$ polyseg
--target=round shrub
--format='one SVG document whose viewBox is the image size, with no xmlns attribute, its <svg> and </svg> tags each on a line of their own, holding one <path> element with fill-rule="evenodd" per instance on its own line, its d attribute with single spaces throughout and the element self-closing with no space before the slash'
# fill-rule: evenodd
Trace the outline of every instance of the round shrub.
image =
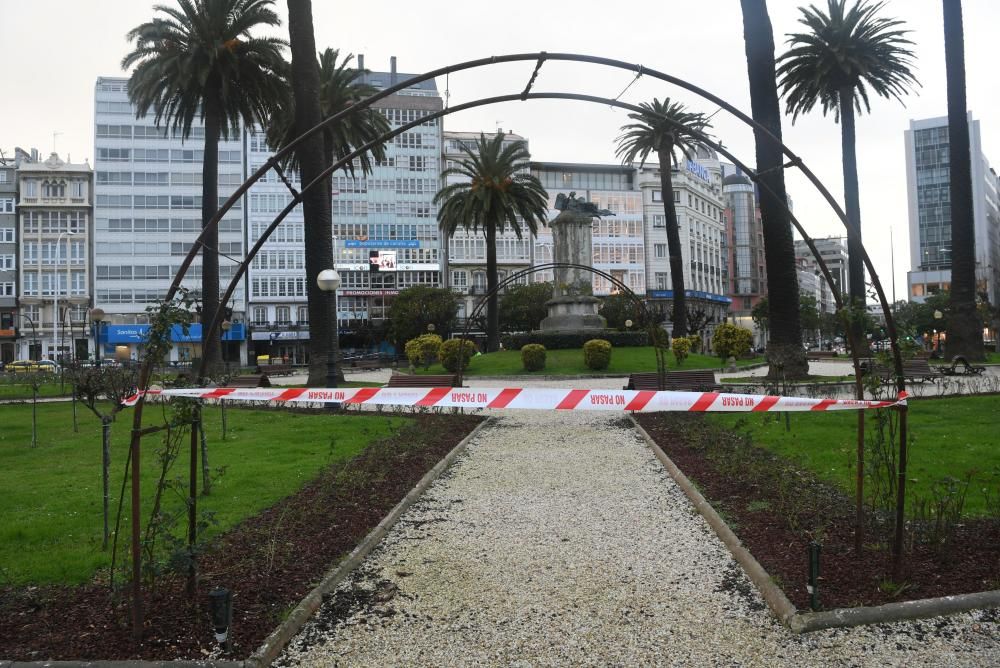
<svg viewBox="0 0 1000 668">
<path fill-rule="evenodd" d="M 692 334 L 686 337 L 690 344 L 689 348 L 690 352 L 697 353 L 701 353 L 702 343 L 702 339 L 700 335 L 696 334 Z"/>
<path fill-rule="evenodd" d="M 546 360 L 546 350 L 544 346 L 540 344 L 527 344 L 521 348 L 521 359 L 524 368 L 529 371 L 538 371 L 544 369 Z"/>
<path fill-rule="evenodd" d="M 739 358 L 750 351 L 753 339 L 752 332 L 748 329 L 728 323 L 723 323 L 716 328 L 712 340 L 712 347 L 715 355 L 723 359 L 730 357 Z"/>
<path fill-rule="evenodd" d="M 472 341 L 465 339 L 454 339 L 446 340 L 440 347 L 438 355 L 442 366 L 448 371 L 454 373 L 458 371 L 460 364 L 462 369 L 468 369 L 469 362 L 476 352 L 476 346 Z"/>
<path fill-rule="evenodd" d="M 438 357 L 442 342 L 441 337 L 435 334 L 423 334 L 407 342 L 404 347 L 404 351 L 411 365 L 415 366 L 422 365 L 426 367 L 430 366 Z"/>
<path fill-rule="evenodd" d="M 612 349 L 611 343 L 606 340 L 600 339 L 592 339 L 583 344 L 584 363 L 589 369 L 596 370 L 603 370 L 607 368 L 610 362 Z"/>
<path fill-rule="evenodd" d="M 679 367 L 688 356 L 690 351 L 691 345 L 690 337 L 679 337 L 674 339 L 673 346 L 673 353 Z"/>
</svg>

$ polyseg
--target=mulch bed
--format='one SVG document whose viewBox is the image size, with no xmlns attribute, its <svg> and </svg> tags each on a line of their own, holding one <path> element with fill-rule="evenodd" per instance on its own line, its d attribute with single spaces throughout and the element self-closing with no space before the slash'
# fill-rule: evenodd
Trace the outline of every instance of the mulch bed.
<svg viewBox="0 0 1000 668">
<path fill-rule="evenodd" d="M 636 416 L 642 426 L 722 516 L 761 565 L 777 581 L 796 608 L 809 610 L 809 596 L 806 590 L 808 567 L 808 544 L 814 539 L 821 544 L 819 595 L 822 609 L 876 605 L 893 602 L 1000 589 L 1000 520 L 969 520 L 957 528 L 947 550 L 939 550 L 909 535 L 903 582 L 893 582 L 888 530 L 869 515 L 864 550 L 859 557 L 854 550 L 854 501 L 840 490 L 764 450 L 749 445 L 736 434 L 708 425 L 703 417 L 660 413 Z M 784 484 L 777 480 L 778 474 L 785 477 Z"/>
<path fill-rule="evenodd" d="M 415 414 L 411 425 L 392 438 L 374 444 L 353 460 L 332 466 L 299 492 L 221 535 L 201 558 L 199 590 L 193 600 L 186 595 L 184 577 L 161 575 L 153 592 L 147 592 L 144 640 L 137 644 L 132 641 L 127 590 L 112 597 L 107 586 L 97 583 L 74 587 L 0 587 L 0 660 L 204 659 L 217 649 L 211 631 L 207 592 L 220 585 L 233 591 L 232 657 L 248 657 L 336 562 L 348 553 L 411 490 L 412 486 L 484 418 L 475 415 Z"/>
</svg>

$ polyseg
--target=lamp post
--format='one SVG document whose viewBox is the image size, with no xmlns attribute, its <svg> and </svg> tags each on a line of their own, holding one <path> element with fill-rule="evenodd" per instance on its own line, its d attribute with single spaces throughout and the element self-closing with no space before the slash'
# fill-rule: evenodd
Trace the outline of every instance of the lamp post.
<svg viewBox="0 0 1000 668">
<path fill-rule="evenodd" d="M 327 371 L 326 386 L 331 388 L 336 387 L 337 379 L 335 345 L 337 333 L 336 291 L 341 284 L 341 277 L 335 269 L 327 269 L 320 272 L 317 278 L 317 284 L 320 289 L 328 294 L 330 302 L 330 309 L 333 315 L 326 363 Z"/>
<path fill-rule="evenodd" d="M 226 337 L 232 328 L 232 322 L 227 319 L 221 323 L 222 337 L 222 350 L 221 350 L 224 373 L 228 373 L 228 369 L 225 350 L 226 344 Z"/>
<path fill-rule="evenodd" d="M 935 310 L 933 314 L 935 321 L 936 326 L 934 332 L 934 349 L 939 355 L 941 347 L 940 344 L 940 339 L 939 322 L 943 317 L 943 313 L 939 310 Z"/>
<path fill-rule="evenodd" d="M 58 265 L 54 273 L 54 311 L 53 322 L 54 324 L 52 346 L 56 353 L 56 362 L 60 361 L 61 350 L 59 347 L 59 326 L 60 322 L 59 311 L 59 294 Z M 71 292 L 71 280 L 69 240 L 67 240 L 66 262 L 67 274 L 67 301 Z M 62 240 L 64 236 L 73 236 L 77 233 L 70 231 L 59 233 L 55 247 L 55 259 L 58 260 L 58 255 Z"/>
<path fill-rule="evenodd" d="M 101 335 L 101 326 L 105 317 L 105 313 L 102 309 L 95 307 L 90 310 L 91 320 L 95 327 L 95 331 L 94 335 L 95 339 L 95 360 L 98 367 L 100 367 L 102 363 L 100 333 Z"/>
</svg>

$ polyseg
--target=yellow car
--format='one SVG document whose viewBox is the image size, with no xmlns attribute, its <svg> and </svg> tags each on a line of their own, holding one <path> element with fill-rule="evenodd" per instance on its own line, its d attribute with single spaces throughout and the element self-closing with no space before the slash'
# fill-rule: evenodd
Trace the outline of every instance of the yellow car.
<svg viewBox="0 0 1000 668">
<path fill-rule="evenodd" d="M 36 373 L 40 372 L 53 373 L 56 367 L 55 363 L 49 360 L 34 361 L 32 360 L 17 360 L 6 364 L 5 370 L 10 373 Z"/>
</svg>

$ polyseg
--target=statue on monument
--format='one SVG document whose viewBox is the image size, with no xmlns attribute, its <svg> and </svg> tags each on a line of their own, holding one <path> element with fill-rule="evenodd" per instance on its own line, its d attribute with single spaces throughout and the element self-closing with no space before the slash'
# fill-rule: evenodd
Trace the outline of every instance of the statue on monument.
<svg viewBox="0 0 1000 668">
<path fill-rule="evenodd" d="M 543 330 L 562 330 L 603 329 L 606 325 L 604 319 L 597 314 L 599 300 L 592 296 L 592 273 L 582 267 L 591 267 L 593 262 L 592 227 L 593 218 L 615 214 L 608 209 L 599 209 L 595 203 L 576 198 L 576 192 L 571 191 L 568 196 L 562 192 L 556 197 L 555 208 L 561 212 L 549 223 L 553 237 L 553 258 L 556 263 L 577 265 L 581 267 L 558 267 L 555 271 L 555 285 L 553 299 L 547 302 L 549 316 L 540 323 Z"/>
</svg>

